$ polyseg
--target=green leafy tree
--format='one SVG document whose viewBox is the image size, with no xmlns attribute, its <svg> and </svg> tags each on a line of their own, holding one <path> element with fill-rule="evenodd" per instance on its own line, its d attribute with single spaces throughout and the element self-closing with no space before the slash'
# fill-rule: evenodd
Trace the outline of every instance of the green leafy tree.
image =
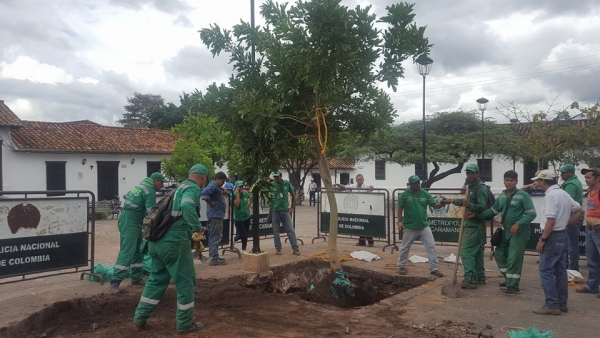
<svg viewBox="0 0 600 338">
<path fill-rule="evenodd" d="M 148 128 L 151 125 L 153 112 L 159 111 L 165 107 L 164 100 L 161 95 L 149 94 L 144 94 L 137 92 L 135 92 L 133 97 L 127 97 L 128 104 L 124 106 L 126 112 L 123 115 L 123 119 L 117 121 L 126 127 Z"/>
<path fill-rule="evenodd" d="M 466 162 L 470 160 L 473 155 L 481 154 L 481 124 L 480 115 L 475 112 L 453 111 L 455 112 L 440 112 L 428 117 L 426 121 L 426 157 L 428 164 L 432 164 L 432 168 L 427 174 L 423 187 L 430 187 L 435 183 L 453 174 L 460 174 Z M 421 132 L 422 120 L 413 120 L 381 130 L 371 138 L 367 139 L 361 136 L 354 137 L 353 141 L 344 153 L 366 160 L 373 160 L 378 159 L 400 164 L 404 166 L 419 164 L 422 162 L 422 139 Z M 486 155 L 495 153 L 496 146 L 490 140 L 495 139 L 499 132 L 498 126 L 491 120 L 485 120 Z M 451 164 L 455 166 L 442 172 L 441 164 Z"/>
<path fill-rule="evenodd" d="M 403 73 L 402 61 L 429 53 L 430 45 L 424 35 L 425 28 L 414 24 L 413 4 L 400 3 L 387 7 L 387 15 L 377 19 L 367 6 L 350 9 L 337 0 L 298 1 L 294 6 L 280 5 L 270 0 L 261 5 L 261 14 L 265 20 L 265 26 L 254 30 L 245 21 L 233 27 L 233 32 L 214 25 L 201 31 L 201 38 L 215 56 L 225 51 L 237 73 L 231 76 L 229 84 L 233 94 L 230 103 L 234 110 L 235 120 L 245 122 L 233 128 L 240 128 L 239 133 L 246 135 L 246 128 L 253 130 L 256 144 L 260 144 L 274 162 L 268 163 L 273 170 L 293 150 L 294 139 L 306 139 L 311 146 L 307 148 L 318 164 L 331 209 L 331 219 L 328 245 L 332 269 L 341 269 L 337 246 L 337 207 L 326 156 L 328 141 L 335 141 L 339 132 L 370 134 L 392 122 L 395 114 L 388 95 L 376 85 L 381 81 L 394 89 Z M 255 45 L 259 57 L 254 63 L 249 51 Z M 251 151 L 253 158 L 242 163 L 254 163 L 262 159 L 255 156 L 257 150 Z M 378 22 L 387 28 L 382 31 L 375 27 Z M 245 154 L 242 144 L 240 154 Z"/>
<path fill-rule="evenodd" d="M 587 107 L 582 107 L 576 102 L 564 108 L 555 108 L 556 100 L 545 110 L 532 111 L 521 105 L 511 102 L 501 105 L 499 113 L 514 122 L 505 126 L 504 132 L 500 134 L 502 142 L 505 146 L 498 150 L 500 154 L 527 162 L 535 162 L 539 168 L 545 167 L 549 163 L 569 163 L 578 164 L 582 162 L 591 163 L 598 161 L 597 149 L 600 145 L 600 138 L 597 133 L 600 129 L 600 102 Z"/>
<path fill-rule="evenodd" d="M 214 173 L 214 166 L 212 161 L 203 148 L 203 146 L 195 142 L 186 140 L 179 140 L 170 158 L 163 160 L 163 170 L 167 177 L 171 178 L 177 182 L 181 182 L 187 178 L 191 167 L 195 164 L 199 163 L 205 165 L 209 171 L 209 176 L 212 177 Z"/>
</svg>

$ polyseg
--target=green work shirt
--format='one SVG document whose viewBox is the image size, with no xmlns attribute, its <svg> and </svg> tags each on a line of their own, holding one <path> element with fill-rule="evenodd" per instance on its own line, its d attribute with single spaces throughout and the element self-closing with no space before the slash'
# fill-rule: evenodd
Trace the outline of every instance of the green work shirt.
<svg viewBox="0 0 600 338">
<path fill-rule="evenodd" d="M 576 177 L 578 176 L 574 175 L 572 177 L 564 181 L 562 185 L 561 184 L 561 189 L 568 193 L 576 202 L 582 205 L 583 199 L 583 189 L 581 181 Z"/>
<path fill-rule="evenodd" d="M 240 203 L 238 207 L 234 207 L 234 220 L 239 221 L 244 221 L 250 218 L 251 215 L 248 203 L 249 199 L 249 193 L 246 191 L 242 191 L 242 193 L 240 197 Z M 237 199 L 236 198 L 236 194 L 235 191 L 232 195 L 233 200 Z"/>
<path fill-rule="evenodd" d="M 402 222 L 405 228 L 414 229 L 423 229 L 429 226 L 427 214 L 427 207 L 437 204 L 431 195 L 427 191 L 422 189 L 416 194 L 409 189 L 400 194 L 398 205 L 399 207 L 404 209 L 403 212 Z"/>
<path fill-rule="evenodd" d="M 179 185 L 173 198 L 173 204 L 171 214 L 172 217 L 179 217 L 175 223 L 171 227 L 164 238 L 165 240 L 178 241 L 190 240 L 192 233 L 202 230 L 202 225 L 199 219 L 198 213 L 200 209 L 200 197 L 201 189 L 195 182 L 189 179 L 187 179 Z"/>
<path fill-rule="evenodd" d="M 507 205 L 508 197 L 505 190 L 499 195 L 492 207 L 477 215 L 477 218 L 490 219 L 499 214 L 504 215 L 505 211 L 506 214 L 503 226 L 509 231 L 512 226 L 516 223 L 521 228 L 526 225 L 528 225 L 535 219 L 537 215 L 532 199 L 528 193 L 517 189 L 513 194 L 510 204 L 507 210 Z"/>
<path fill-rule="evenodd" d="M 140 184 L 136 186 L 131 190 L 124 196 L 123 209 L 126 210 L 135 212 L 139 217 L 143 218 L 150 210 L 150 209 L 156 205 L 156 191 L 154 185 L 153 179 L 146 177 Z"/>
<path fill-rule="evenodd" d="M 485 210 L 487 205 L 487 187 L 482 183 L 480 179 L 478 179 L 474 182 L 466 184 L 469 188 L 469 197 L 470 205 L 467 209 L 467 211 L 477 214 Z M 485 220 L 480 218 L 465 219 L 465 227 L 478 227 L 485 224 Z M 453 204 L 457 206 L 463 206 L 463 198 L 458 199 L 453 199 Z"/>
<path fill-rule="evenodd" d="M 294 189 L 291 184 L 288 180 L 283 180 L 281 184 L 277 184 L 274 180 L 271 185 L 271 193 L 273 197 L 272 207 L 274 211 L 282 212 L 284 211 L 288 211 L 289 207 L 288 194 L 294 194 Z"/>
</svg>

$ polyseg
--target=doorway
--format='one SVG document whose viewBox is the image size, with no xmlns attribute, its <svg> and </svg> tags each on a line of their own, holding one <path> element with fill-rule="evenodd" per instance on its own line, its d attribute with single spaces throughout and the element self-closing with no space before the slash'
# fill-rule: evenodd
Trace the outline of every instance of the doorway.
<svg viewBox="0 0 600 338">
<path fill-rule="evenodd" d="M 320 173 L 312 173 L 312 178 L 317 185 L 319 189 L 320 189 L 322 185 Z"/>
<path fill-rule="evenodd" d="M 98 192 L 97 201 L 106 200 L 111 200 L 116 198 L 114 197 L 119 195 L 118 185 L 119 179 L 118 175 L 118 171 L 119 161 L 97 161 L 98 189 L 97 194 Z"/>
</svg>

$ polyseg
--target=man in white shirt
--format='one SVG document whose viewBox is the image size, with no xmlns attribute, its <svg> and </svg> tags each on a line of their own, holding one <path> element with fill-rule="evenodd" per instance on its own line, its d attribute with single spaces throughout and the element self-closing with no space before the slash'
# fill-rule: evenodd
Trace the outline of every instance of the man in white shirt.
<svg viewBox="0 0 600 338">
<path fill-rule="evenodd" d="M 566 232 L 567 226 L 575 224 L 584 212 L 580 205 L 566 192 L 560 189 L 556 182 L 557 176 L 555 172 L 546 169 L 541 171 L 533 180 L 539 188 L 545 192 L 542 211 L 544 219 L 540 225 L 542 231 L 536 250 L 540 254 L 538 267 L 541 281 L 545 296 L 545 305 L 532 312 L 542 315 L 559 315 L 563 312 L 568 312 L 567 304 L 568 296 L 567 253 L 569 246 L 569 240 Z"/>
<path fill-rule="evenodd" d="M 317 205 L 316 204 L 316 199 L 315 199 L 317 188 L 318 190 L 318 186 L 314 181 L 314 179 L 311 179 L 311 181 L 309 185 L 309 206 Z"/>
<path fill-rule="evenodd" d="M 364 178 L 362 174 L 358 174 L 356 177 L 356 184 L 350 184 L 346 185 L 342 184 L 335 184 L 332 186 L 343 189 L 362 190 L 366 190 L 373 191 L 374 187 L 371 185 L 368 186 L 364 185 Z M 368 247 L 373 247 L 374 241 L 372 237 L 368 237 L 360 236 L 356 246 L 365 246 L 368 240 Z"/>
</svg>

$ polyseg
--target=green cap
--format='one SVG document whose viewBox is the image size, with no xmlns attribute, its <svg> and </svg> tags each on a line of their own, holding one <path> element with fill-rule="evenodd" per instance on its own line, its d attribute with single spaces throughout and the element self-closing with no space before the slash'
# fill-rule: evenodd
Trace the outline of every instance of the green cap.
<svg viewBox="0 0 600 338">
<path fill-rule="evenodd" d="M 282 176 L 282 172 L 279 170 L 278 170 L 272 173 L 273 178 L 274 177 Z"/>
<path fill-rule="evenodd" d="M 570 164 L 565 164 L 558 170 L 562 173 L 569 172 L 575 172 L 575 168 L 574 165 Z"/>
<path fill-rule="evenodd" d="M 208 171 L 207 169 L 204 165 L 200 164 L 197 164 L 193 165 L 189 172 L 191 174 L 204 175 L 208 175 Z"/>
<path fill-rule="evenodd" d="M 163 182 L 164 183 L 168 182 L 166 178 L 159 172 L 155 172 L 151 174 L 150 178 L 152 178 L 154 180 L 159 180 Z"/>
<path fill-rule="evenodd" d="M 419 176 L 415 175 L 413 175 L 408 178 L 408 183 L 411 184 L 415 184 L 420 182 L 420 180 Z"/>
<path fill-rule="evenodd" d="M 243 187 L 244 183 L 243 181 L 236 181 L 235 184 L 236 187 Z"/>
<path fill-rule="evenodd" d="M 467 165 L 465 171 L 467 171 L 475 173 L 479 172 L 479 168 L 477 164 L 472 164 L 474 163 Z"/>
</svg>

